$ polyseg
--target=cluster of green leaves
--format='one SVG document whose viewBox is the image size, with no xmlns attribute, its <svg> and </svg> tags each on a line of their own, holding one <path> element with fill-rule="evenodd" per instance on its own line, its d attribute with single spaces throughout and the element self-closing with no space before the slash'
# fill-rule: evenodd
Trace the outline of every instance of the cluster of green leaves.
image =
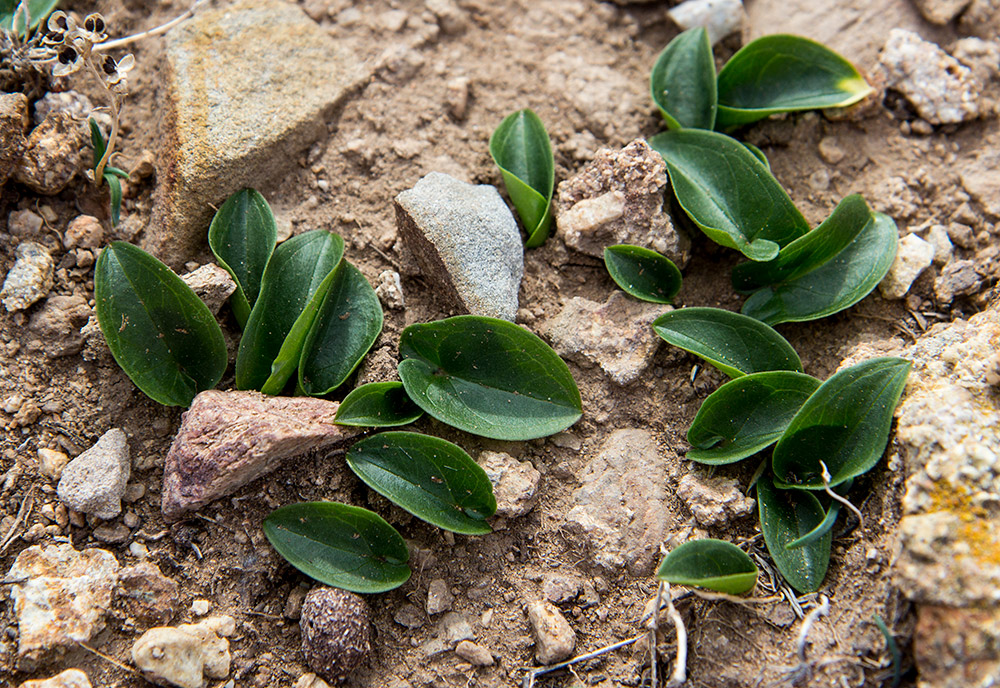
<svg viewBox="0 0 1000 688">
<path fill-rule="evenodd" d="M 23 14 L 18 14 L 16 32 L 22 39 L 26 39 L 29 33 L 38 27 L 58 5 L 59 0 L 28 0 L 26 6 L 31 20 L 27 29 L 24 25 L 25 18 Z M 0 30 L 9 31 L 15 31 L 14 22 L 20 0 L 0 0 Z"/>
<path fill-rule="evenodd" d="M 107 183 L 110 195 L 111 221 L 113 227 L 119 223 L 122 194 L 119 178 L 128 179 L 128 173 L 116 167 L 106 165 L 102 174 L 103 181 Z M 97 122 L 91 117 L 88 121 L 90 128 L 93 151 L 93 169 L 95 173 L 105 153 L 107 144 Z"/>
<path fill-rule="evenodd" d="M 728 130 L 777 113 L 852 105 L 872 91 L 852 65 L 834 52 L 807 39 L 788 35 L 765 36 L 741 48 L 717 74 L 706 30 L 696 27 L 677 36 L 659 56 L 650 78 L 651 93 L 669 129 L 651 138 L 649 144 L 664 157 L 676 200 L 695 226 L 717 243 L 740 251 L 751 261 L 735 267 L 732 277 L 735 289 L 749 295 L 742 312 L 769 324 L 817 319 L 848 308 L 873 290 L 891 266 L 896 251 L 897 233 L 894 222 L 884 214 L 873 212 L 859 195 L 844 198 L 827 220 L 813 230 L 772 174 L 762 151 L 716 130 Z"/>
<path fill-rule="evenodd" d="M 732 378 L 705 399 L 686 435 L 692 447 L 686 458 L 707 465 L 731 464 L 754 456 L 774 447 L 756 484 L 760 520 L 765 542 L 780 573 L 797 591 L 812 592 L 821 586 L 830 559 L 831 533 L 841 504 L 828 498 L 828 490 L 847 491 L 855 478 L 875 467 L 887 444 L 893 413 L 905 384 L 911 363 L 899 358 L 874 358 L 839 371 L 823 382 L 802 372 L 801 362 L 789 343 L 771 327 L 751 317 L 714 308 L 686 308 L 664 314 L 654 322 L 654 329 L 664 340 L 699 357 Z"/>
<path fill-rule="evenodd" d="M 548 236 L 552 221 L 551 204 L 554 187 L 554 162 L 549 136 L 539 117 L 531 109 L 523 109 L 507 116 L 492 134 L 489 145 L 491 156 L 501 172 L 506 188 L 527 235 L 525 245 L 529 248 L 540 246 Z"/>
</svg>

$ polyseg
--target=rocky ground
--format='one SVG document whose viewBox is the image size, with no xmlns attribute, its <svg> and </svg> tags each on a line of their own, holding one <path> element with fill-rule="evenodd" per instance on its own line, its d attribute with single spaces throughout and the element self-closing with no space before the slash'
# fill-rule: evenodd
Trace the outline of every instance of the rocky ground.
<svg viewBox="0 0 1000 688">
<path fill-rule="evenodd" d="M 271 509 L 300 500 L 336 500 L 371 507 L 396 526 L 409 543 L 414 576 L 398 590 L 367 598 L 373 622 L 371 653 L 347 680 L 350 686 L 512 686 L 537 667 L 642 635 L 662 549 L 705 535 L 745 544 L 765 569 L 752 603 L 686 598 L 677 605 L 689 632 L 689 686 L 893 685 L 892 656 L 872 619 L 882 617 L 901 648 L 904 686 L 992 686 L 1000 672 L 1000 463 L 997 437 L 1000 317 L 993 298 L 1000 265 L 999 8 L 994 0 L 880 0 L 876 2 L 715 4 L 720 64 L 747 39 L 788 31 L 822 40 L 855 62 L 877 89 L 874 97 L 847 112 L 808 113 L 761 122 L 745 130 L 810 223 L 819 224 L 843 196 L 857 192 L 899 224 L 900 257 L 879 289 L 850 310 L 820 321 L 778 327 L 817 378 L 871 356 L 900 355 L 914 362 L 886 458 L 853 489 L 865 527 L 837 533 L 824 588 L 831 607 L 798 645 L 804 614 L 820 606 L 819 597 L 783 598 L 744 491 L 754 466 L 706 468 L 685 461 L 685 432 L 701 402 L 723 378 L 655 337 L 647 324 L 666 309 L 631 300 L 616 289 L 598 257 L 604 244 L 627 240 L 666 251 L 684 268 L 678 306 L 740 307 L 726 274 L 737 258 L 697 234 L 663 197 L 663 164 L 640 142 L 661 129 L 646 83 L 656 55 L 678 31 L 666 2 L 613 3 L 590 0 L 379 0 L 353 5 L 346 0 L 203 2 L 193 20 L 129 47 L 135 55 L 116 164 L 128 170 L 121 224 L 112 229 L 107 200 L 83 175 L 91 154 L 82 117 L 107 96 L 86 72 L 59 79 L 25 97 L 0 95 L 0 199 L 0 413 L 0 620 L 0 686 L 142 686 L 141 670 L 177 686 L 320 686 L 302 642 L 319 632 L 306 595 L 313 584 L 273 552 L 259 526 Z M 112 238 L 138 242 L 180 272 L 217 309 L 226 297 L 226 279 L 212 265 L 204 234 L 214 206 L 245 184 L 261 189 L 275 210 L 281 236 L 324 227 L 344 236 L 348 257 L 377 288 L 385 309 L 385 329 L 357 377 L 364 382 L 393 378 L 401 329 L 469 309 L 509 316 L 546 339 L 567 360 L 584 398 L 584 417 L 566 432 L 530 443 L 483 440 L 424 418 L 415 429 L 456 441 L 495 479 L 500 510 L 487 537 L 451 535 L 412 518 L 365 488 L 342 463 L 348 433 L 333 437 L 319 409 L 313 426 L 291 428 L 269 421 L 270 401 L 204 397 L 206 409 L 256 419 L 274 452 L 250 456 L 241 477 L 222 469 L 189 500 L 176 499 L 169 451 L 181 427 L 181 410 L 152 403 L 119 370 L 92 324 L 94 258 Z M 545 245 L 522 254 L 519 244 L 438 245 L 444 270 L 422 267 L 398 222 L 392 200 L 429 205 L 468 183 L 503 186 L 488 153 L 489 134 L 507 113 L 532 107 L 549 127 L 556 159 L 558 229 Z M 646 636 L 624 648 L 537 679 L 535 686 L 650 686 Z M 114 37 L 153 28 L 187 9 L 181 0 L 62 2 L 80 15 L 100 9 Z M 576 206 L 615 190 L 625 199 L 620 218 L 597 224 Z M 677 649 L 665 616 L 658 639 L 661 684 Z M 239 329 L 224 305 L 218 314 L 233 354 Z M 491 264 L 524 277 L 507 284 L 481 277 Z M 430 172 L 449 174 L 429 196 L 414 187 Z M 231 368 L 219 389 L 233 388 Z"/>
</svg>

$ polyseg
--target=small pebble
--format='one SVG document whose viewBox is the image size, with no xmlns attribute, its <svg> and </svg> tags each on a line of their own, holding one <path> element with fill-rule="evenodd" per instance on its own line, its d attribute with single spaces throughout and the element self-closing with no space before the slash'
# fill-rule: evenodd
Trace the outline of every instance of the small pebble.
<svg viewBox="0 0 1000 688">
<path fill-rule="evenodd" d="M 211 604 L 209 600 L 201 599 L 197 599 L 192 602 L 191 611 L 195 616 L 203 616 L 208 613 L 211 607 Z"/>
<path fill-rule="evenodd" d="M 362 597 L 350 592 L 330 587 L 317 587 L 308 593 L 303 604 L 300 623 L 303 652 L 309 667 L 332 682 L 342 682 L 370 653 L 370 632 L 371 622 L 369 609 Z"/>
<path fill-rule="evenodd" d="M 456 655 L 474 666 L 484 667 L 494 665 L 494 658 L 488 649 L 476 643 L 466 640 L 462 640 L 456 647 L 455 651 Z"/>
</svg>

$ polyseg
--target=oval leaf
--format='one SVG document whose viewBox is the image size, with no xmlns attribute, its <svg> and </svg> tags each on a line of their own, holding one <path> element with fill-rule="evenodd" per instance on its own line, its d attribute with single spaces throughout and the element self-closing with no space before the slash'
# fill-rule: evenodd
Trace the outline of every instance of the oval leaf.
<svg viewBox="0 0 1000 688">
<path fill-rule="evenodd" d="M 746 45 L 727 62 L 718 74 L 718 112 L 716 126 L 723 129 L 755 121 L 776 113 L 847 106 L 857 102 L 872 92 L 871 88 L 847 60 L 823 45 L 802 37 L 784 34 L 776 34 L 759 38 Z"/>
<path fill-rule="evenodd" d="M 904 387 L 911 364 L 902 358 L 874 358 L 838 372 L 825 381 L 795 415 L 773 452 L 772 465 L 778 486 L 811 489 L 824 489 L 820 460 L 825 463 L 831 475 L 830 487 L 869 471 L 878 461 L 885 449 L 894 412 Z"/>
<path fill-rule="evenodd" d="M 413 422 L 423 415 L 423 411 L 408 397 L 401 382 L 390 381 L 365 384 L 351 391 L 339 405 L 335 418 L 335 422 L 343 425 L 369 427 L 388 427 L 405 425 Z"/>
<path fill-rule="evenodd" d="M 340 386 L 355 369 L 376 340 L 383 327 L 383 312 L 377 295 L 360 271 L 343 258 L 335 271 L 324 301 L 303 345 L 299 374 L 299 385 L 308 395 L 325 395 Z"/>
<path fill-rule="evenodd" d="M 409 432 L 385 432 L 355 443 L 347 453 L 347 461 L 352 470 L 370 487 L 415 516 L 444 529 L 463 534 L 484 534 L 492 531 L 485 519 L 495 514 L 496 504 L 491 483 L 484 470 L 460 447 L 440 438 Z"/>
<path fill-rule="evenodd" d="M 707 31 L 702 27 L 695 27 L 676 36 L 660 54 L 653 68 L 650 78 L 651 95 L 670 129 L 693 128 L 710 129 L 714 127 L 717 104 L 715 64 Z"/>
<path fill-rule="evenodd" d="M 667 554 L 657 571 L 657 578 L 675 584 L 700 587 L 729 594 L 742 594 L 754 589 L 758 574 L 758 568 L 747 554 L 731 543 L 713 539 L 700 539 L 684 543 Z"/>
<path fill-rule="evenodd" d="M 450 425 L 477 435 L 501 440 L 525 440 L 548 436 L 566 429 L 583 415 L 580 394 L 567 366 L 551 348 L 535 335 L 508 321 L 478 316 L 458 316 L 435 322 L 408 326 L 402 333 L 399 348 L 402 359 L 398 368 L 400 377 L 410 398 L 428 414 Z"/>
<path fill-rule="evenodd" d="M 784 338 L 771 328 L 756 320 L 740 314 L 713 308 L 692 307 L 669 312 L 656 319 L 652 324 L 656 333 L 667 342 L 700 357 L 730 377 L 734 378 L 750 373 L 780 370 L 802 371 L 801 362 L 796 352 Z"/>
<path fill-rule="evenodd" d="M 811 271 L 786 281 L 762 288 L 751 295 L 742 307 L 741 312 L 771 325 L 787 322 L 809 321 L 828 316 L 850 307 L 868 295 L 884 277 L 893 263 L 897 251 L 898 233 L 894 220 L 881 213 L 873 213 L 862 229 L 847 246 L 833 257 Z"/>
<path fill-rule="evenodd" d="M 165 405 L 188 406 L 198 392 L 213 388 L 220 380 L 227 365 L 227 352 L 222 332 L 210 310 L 184 282 L 164 264 L 140 249 L 123 242 L 114 242 L 102 251 L 95 268 L 95 308 L 101 330 L 116 361 L 138 388 L 155 401 Z"/>
<path fill-rule="evenodd" d="M 489 147 L 492 158 L 500 169 L 510 198 L 527 233 L 526 247 L 532 248 L 541 245 L 547 238 L 552 221 L 551 202 L 554 185 L 554 163 L 549 137 L 539 117 L 531 109 L 523 109 L 506 117 L 492 134 Z"/>
<path fill-rule="evenodd" d="M 769 476 L 763 475 L 756 484 L 760 522 L 767 548 L 778 570 L 786 581 L 800 593 L 816 592 L 821 586 L 829 564 L 832 535 L 829 531 L 817 539 L 803 546 L 791 549 L 785 547 L 790 543 L 800 539 L 823 522 L 826 513 L 818 499 L 810 493 L 800 490 L 786 490 L 776 489 Z"/>
<path fill-rule="evenodd" d="M 261 194 L 252 189 L 243 189 L 230 196 L 215 214 L 209 227 L 208 238 L 209 245 L 220 266 L 227 270 L 236 283 L 237 289 L 230 299 L 234 314 L 241 327 L 245 327 L 251 311 L 259 295 L 262 276 L 276 245 L 277 227 L 271 208 Z"/>
<path fill-rule="evenodd" d="M 650 146 L 664 157 L 677 200 L 691 220 L 715 242 L 740 251 L 753 261 L 771 260 L 777 255 L 780 248 L 809 231 L 809 225 L 765 165 L 739 141 L 719 133 L 694 129 L 662 132 L 649 140 Z"/>
<path fill-rule="evenodd" d="M 604 259 L 607 270 L 618 286 L 633 297 L 646 301 L 666 304 L 671 302 L 680 289 L 682 279 L 680 271 L 672 261 L 655 251 L 637 246 L 629 245 L 616 245 L 604 248 Z"/>
<path fill-rule="evenodd" d="M 264 272 L 260 294 L 249 318 L 239 347 L 236 364 L 236 384 L 238 389 L 256 389 L 271 394 L 279 394 L 298 365 L 306 337 L 333 280 L 333 273 L 343 255 L 343 240 L 336 234 L 323 230 L 314 230 L 287 240 L 275 251 Z"/>
<path fill-rule="evenodd" d="M 771 445 L 779 439 L 798 410 L 820 385 L 820 381 L 802 373 L 787 371 L 776 371 L 749 374 L 730 381 L 720 387 L 704 401 L 687 433 L 687 441 L 696 448 L 687 453 L 686 458 L 701 463 L 717 465 L 733 463 L 753 455 Z"/>
<path fill-rule="evenodd" d="M 334 502 L 308 502 L 286 506 L 273 511 L 263 522 L 264 532 L 273 547 L 295 568 L 322 583 L 358 593 L 378 593 L 394 589 L 408 580 L 411 572 L 406 563 L 409 555 L 405 542 L 395 529 L 375 513 L 362 508 Z"/>
</svg>

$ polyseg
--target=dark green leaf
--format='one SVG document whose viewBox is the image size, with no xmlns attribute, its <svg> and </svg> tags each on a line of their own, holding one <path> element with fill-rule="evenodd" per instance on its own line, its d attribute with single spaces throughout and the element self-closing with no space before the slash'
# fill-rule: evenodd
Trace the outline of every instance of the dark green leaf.
<svg viewBox="0 0 1000 688">
<path fill-rule="evenodd" d="M 715 121 L 717 103 L 715 66 L 710 41 L 706 30 L 702 27 L 695 27 L 676 36 L 660 54 L 653 68 L 650 78 L 651 95 L 670 129 L 693 128 L 712 129 Z"/>
<path fill-rule="evenodd" d="M 140 249 L 122 242 L 114 242 L 100 254 L 95 270 L 95 309 L 102 332 L 115 359 L 137 387 L 154 400 L 165 405 L 188 406 L 198 392 L 214 387 L 222 377 L 227 364 L 227 354 L 222 331 L 207 307 L 184 282 L 165 265 Z"/>
<path fill-rule="evenodd" d="M 341 385 L 354 370 L 374 343 L 383 327 L 383 312 L 377 296 L 365 277 L 349 262 L 342 260 L 335 271 L 325 299 L 304 343 L 299 371 L 299 385 L 307 394 L 316 396 L 328 394 Z"/>
<path fill-rule="evenodd" d="M 114 174 L 106 173 L 102 176 L 109 188 L 111 219 L 112 227 L 116 227 L 119 222 L 122 196 L 122 192 L 119 180 Z"/>
<path fill-rule="evenodd" d="M 230 299 L 234 314 L 241 327 L 245 326 L 259 294 L 262 276 L 276 245 L 277 231 L 276 222 L 270 207 L 262 195 L 252 189 L 243 189 L 230 196 L 214 215 L 208 233 L 209 246 L 220 265 L 230 273 L 237 285 L 237 289 Z"/>
<path fill-rule="evenodd" d="M 808 232 L 809 225 L 765 165 L 741 143 L 727 136 L 714 132 L 691 129 L 663 132 L 650 139 L 649 145 L 662 155 L 666 162 L 672 186 L 679 203 L 691 220 L 715 242 L 740 251 L 750 259 L 759 261 L 770 260 L 777 256 L 779 248 Z"/>
<path fill-rule="evenodd" d="M 744 141 L 742 144 L 770 171 L 771 169 L 769 161 L 763 151 L 758 147 L 753 144 Z"/>
<path fill-rule="evenodd" d="M 788 371 L 773 371 L 748 374 L 734 379 L 721 386 L 704 401 L 687 433 L 687 441 L 696 448 L 687 453 L 686 458 L 701 463 L 718 465 L 732 463 L 753 455 L 777 441 L 801 406 L 820 385 L 820 381 L 803 373 Z"/>
<path fill-rule="evenodd" d="M 830 485 L 834 486 L 868 471 L 878 462 L 886 446 L 894 411 L 904 387 L 911 364 L 902 358 L 874 358 L 835 373 L 809 398 L 792 420 L 774 450 L 772 464 L 778 486 L 811 489 L 823 489 L 821 461 L 825 463 L 831 475 Z"/>
<path fill-rule="evenodd" d="M 423 415 L 423 411 L 409 399 L 401 382 L 391 381 L 365 384 L 351 391 L 341 403 L 337 411 L 335 422 L 344 425 L 370 427 L 388 427 L 405 425 L 413 422 Z"/>
<path fill-rule="evenodd" d="M 97 123 L 92 117 L 88 121 L 90 129 L 93 152 L 93 163 L 92 167 L 95 171 L 106 150 L 106 143 Z"/>
<path fill-rule="evenodd" d="M 729 594 L 742 594 L 748 592 L 754 588 L 758 574 L 758 569 L 750 557 L 736 546 L 724 541 L 712 539 L 702 539 L 685 542 L 666 555 L 657 572 L 657 578 L 675 584 L 700 587 Z"/>
<path fill-rule="evenodd" d="M 627 293 L 641 300 L 665 304 L 671 302 L 681 287 L 681 273 L 674 263 L 664 256 L 652 250 L 632 245 L 617 245 L 604 248 L 604 259 L 607 270 L 617 285 Z"/>
<path fill-rule="evenodd" d="M 336 234 L 323 230 L 314 230 L 292 238 L 285 242 L 275 251 L 264 272 L 259 296 L 249 318 L 239 348 L 236 364 L 236 384 L 238 389 L 257 389 L 269 394 L 280 393 L 300 362 L 303 345 L 333 279 L 334 271 L 343 256 L 343 240 Z"/>
<path fill-rule="evenodd" d="M 845 247 L 817 267 L 810 257 L 822 258 L 825 248 L 834 249 L 844 233 L 828 221 L 800 240 L 789 245 L 788 260 L 783 260 L 781 256 L 774 262 L 773 273 L 779 275 L 786 265 L 791 277 L 762 288 L 752 294 L 741 308 L 742 313 L 772 325 L 785 322 L 806 321 L 828 316 L 850 307 L 868 295 L 886 275 L 895 258 L 898 236 L 895 222 L 883 213 L 873 213 Z M 740 285 L 748 285 L 767 276 L 754 274 L 753 267 L 740 265 L 733 276 Z"/>
<path fill-rule="evenodd" d="M 734 378 L 749 373 L 782 370 L 801 372 L 802 366 L 798 355 L 787 341 L 770 327 L 752 318 L 720 309 L 699 307 L 682 309 L 669 312 L 656 319 L 652 325 L 658 335 L 669 343 L 702 358 L 727 375 Z"/>
<path fill-rule="evenodd" d="M 842 505 L 840 502 L 833 500 L 822 521 L 810 531 L 801 537 L 786 544 L 785 548 L 789 550 L 798 548 L 809 545 L 818 541 L 831 532 Z"/>
<path fill-rule="evenodd" d="M 347 454 L 347 461 L 352 470 L 370 487 L 419 518 L 444 529 L 463 534 L 484 534 L 492 531 L 485 519 L 495 514 L 496 504 L 491 483 L 484 470 L 459 446 L 439 438 L 411 432 L 384 432 L 354 444 Z"/>
<path fill-rule="evenodd" d="M 129 174 L 123 170 L 114 166 L 106 165 L 104 169 L 105 175 L 110 174 L 122 179 L 127 179 L 129 176 Z"/>
<path fill-rule="evenodd" d="M 551 201 L 554 185 L 554 164 L 549 137 L 542 122 L 532 110 L 524 109 L 508 115 L 492 134 L 489 145 L 491 156 L 501 171 L 509 195 L 527 233 L 526 247 L 532 248 L 541 245 L 547 237 L 552 220 L 551 211 Z"/>
<path fill-rule="evenodd" d="M 405 542 L 395 529 L 375 513 L 362 508 L 334 502 L 310 502 L 290 505 L 275 510 L 264 520 L 263 529 L 272 546 L 294 567 L 322 583 L 358 593 L 380 593 L 399 587 L 409 578 L 411 572 L 406 563 L 409 555 Z"/>
<path fill-rule="evenodd" d="M 524 440 L 547 436 L 566 429 L 583 415 L 580 394 L 567 366 L 550 347 L 535 335 L 507 321 L 477 316 L 458 316 L 449 319 L 406 327 L 401 336 L 399 374 L 410 398 L 428 414 L 459 429 L 493 439 Z"/>
<path fill-rule="evenodd" d="M 718 74 L 718 97 L 719 105 L 716 126 L 723 129 L 755 121 L 776 113 L 852 105 L 873 91 L 852 65 L 839 55 L 822 45 L 798 36 L 775 34 L 760 38 L 746 45 L 729 60 Z"/>
<path fill-rule="evenodd" d="M 766 546 L 778 570 L 787 582 L 800 593 L 816 592 L 821 586 L 829 564 L 832 535 L 828 532 L 818 539 L 802 547 L 787 550 L 786 545 L 800 538 L 811 531 L 824 520 L 826 513 L 818 499 L 807 491 L 777 489 L 768 475 L 763 475 L 756 484 L 759 515 Z"/>
</svg>

